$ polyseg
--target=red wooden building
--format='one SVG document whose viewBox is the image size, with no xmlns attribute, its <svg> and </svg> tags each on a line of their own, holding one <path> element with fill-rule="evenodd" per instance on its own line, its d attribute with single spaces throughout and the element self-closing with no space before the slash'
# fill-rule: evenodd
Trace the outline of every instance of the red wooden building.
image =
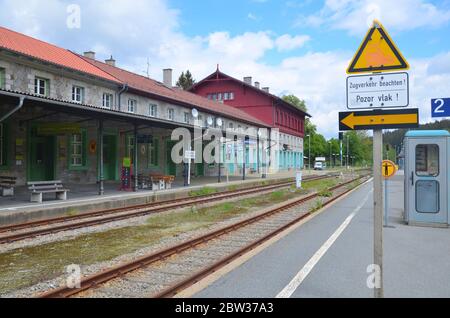
<svg viewBox="0 0 450 318">
<path fill-rule="evenodd" d="M 237 108 L 264 122 L 274 128 L 278 128 L 280 133 L 279 142 L 281 146 L 274 154 L 279 161 L 278 167 L 282 169 L 297 168 L 303 166 L 303 141 L 305 130 L 305 117 L 312 117 L 308 114 L 275 95 L 271 94 L 268 87 L 261 87 L 259 82 L 252 83 L 252 77 L 245 77 L 243 81 L 239 80 L 221 72 L 218 68 L 215 72 L 199 82 L 191 89 L 192 92 L 212 100 L 218 101 Z"/>
</svg>

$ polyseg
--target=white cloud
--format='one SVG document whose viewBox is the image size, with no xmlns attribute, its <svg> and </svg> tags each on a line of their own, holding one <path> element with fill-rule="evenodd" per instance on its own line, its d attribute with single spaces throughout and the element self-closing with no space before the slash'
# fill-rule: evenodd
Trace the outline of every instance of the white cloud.
<svg viewBox="0 0 450 318">
<path fill-rule="evenodd" d="M 255 15 L 252 13 L 248 13 L 247 18 L 254 21 L 258 21 L 261 19 L 259 18 Z"/>
<path fill-rule="evenodd" d="M 288 34 L 284 34 L 276 39 L 275 43 L 278 50 L 281 51 L 288 51 L 299 48 L 303 47 L 307 41 L 308 42 L 310 40 L 310 36 L 306 35 L 304 35 L 292 36 Z"/>
<path fill-rule="evenodd" d="M 403 31 L 423 27 L 438 27 L 450 21 L 450 10 L 446 10 L 435 5 L 425 0 L 398 0 L 394 1 L 390 0 L 327 0 L 321 10 L 309 16 L 299 16 L 295 24 L 298 26 L 310 26 L 314 27 L 327 26 L 334 29 L 345 30 L 352 34 L 360 34 L 365 32 L 374 19 L 378 19 L 391 29 Z"/>
<path fill-rule="evenodd" d="M 117 60 L 119 66 L 142 74 L 147 67 L 147 59 L 150 59 L 150 77 L 162 80 L 162 68 L 172 67 L 176 75 L 189 68 L 198 81 L 215 70 L 216 64 L 220 64 L 221 70 L 236 78 L 251 76 L 263 86 L 269 86 L 274 94 L 292 93 L 306 100 L 310 113 L 314 116 L 313 121 L 318 127 L 319 131 L 329 137 L 335 137 L 338 129 L 338 112 L 345 110 L 345 70 L 354 52 L 333 51 L 323 52 L 311 52 L 298 56 L 287 58 L 277 64 L 270 65 L 262 62 L 267 53 L 275 49 L 291 49 L 290 44 L 300 47 L 306 39 L 301 36 L 283 35 L 279 37 L 269 31 L 254 32 L 232 35 L 228 32 L 214 32 L 208 35 L 188 37 L 179 30 L 179 12 L 168 7 L 165 0 L 136 0 L 132 6 L 125 0 L 108 1 L 104 0 L 93 1 L 83 0 L 79 1 L 82 11 L 82 28 L 78 30 L 65 29 L 66 6 L 70 1 L 56 0 L 47 0 L 45 6 L 41 6 L 41 1 L 33 0 L 27 2 L 7 0 L 0 0 L 2 25 L 29 34 L 58 45 L 80 52 L 91 49 L 97 50 L 101 58 L 107 58 L 112 54 Z M 421 107 L 422 122 L 429 120 L 431 97 L 450 97 L 450 52 L 446 52 L 426 59 L 411 60 L 411 107 Z M 330 8 L 346 8 L 351 5 L 348 1 L 335 1 L 326 2 Z"/>
</svg>

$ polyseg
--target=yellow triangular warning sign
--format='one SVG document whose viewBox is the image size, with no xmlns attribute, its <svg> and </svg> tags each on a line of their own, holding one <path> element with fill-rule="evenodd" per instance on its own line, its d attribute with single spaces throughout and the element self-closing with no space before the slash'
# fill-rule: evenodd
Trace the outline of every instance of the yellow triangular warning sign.
<svg viewBox="0 0 450 318">
<path fill-rule="evenodd" d="M 378 21 L 374 21 L 373 27 L 368 32 L 365 38 L 347 70 L 347 74 L 374 72 L 379 72 L 401 70 L 406 70 L 410 68 L 408 63 L 394 43 L 385 29 Z"/>
</svg>

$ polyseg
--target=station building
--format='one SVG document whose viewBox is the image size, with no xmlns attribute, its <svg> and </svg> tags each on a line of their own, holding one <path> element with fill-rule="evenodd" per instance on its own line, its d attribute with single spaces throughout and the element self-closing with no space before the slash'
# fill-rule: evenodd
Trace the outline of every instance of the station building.
<svg viewBox="0 0 450 318">
<path fill-rule="evenodd" d="M 260 158 L 262 150 L 259 131 L 272 128 L 268 124 L 240 109 L 173 87 L 171 69 L 164 70 L 162 83 L 116 67 L 116 62 L 112 57 L 104 62 L 97 60 L 94 52 L 87 52 L 82 55 L 4 28 L 0 27 L 0 175 L 7 174 L 16 177 L 18 186 L 30 181 L 60 180 L 65 183 L 82 184 L 99 184 L 101 195 L 104 181 L 120 181 L 123 158 L 131 158 L 134 175 L 154 173 L 182 177 L 186 166 L 173 163 L 170 153 L 176 141 L 171 141 L 171 133 L 176 128 L 183 127 L 191 131 L 197 126 L 204 130 L 212 126 L 217 127 L 218 118 L 225 128 L 236 128 L 236 137 L 230 154 L 230 149 L 224 141 L 222 152 L 232 158 L 240 156 L 250 163 L 238 165 L 229 160 L 221 172 L 236 175 L 247 173 L 256 173 L 260 166 L 254 157 Z M 219 164 L 196 163 L 191 173 L 195 176 L 217 176 Z M 197 110 L 198 118 L 193 118 L 193 109 Z M 236 146 L 241 139 L 243 147 Z"/>
<path fill-rule="evenodd" d="M 271 141 L 271 158 L 273 158 L 271 165 L 271 170 L 286 170 L 299 169 L 303 168 L 304 151 L 303 142 L 305 131 L 305 118 L 311 116 L 298 108 L 279 97 L 270 93 L 270 87 L 261 87 L 259 82 L 253 83 L 252 77 L 245 77 L 242 81 L 232 77 L 220 71 L 218 66 L 216 71 L 199 82 L 191 89 L 191 91 L 210 100 L 215 101 L 231 106 L 244 112 L 272 127 L 270 139 Z"/>
</svg>

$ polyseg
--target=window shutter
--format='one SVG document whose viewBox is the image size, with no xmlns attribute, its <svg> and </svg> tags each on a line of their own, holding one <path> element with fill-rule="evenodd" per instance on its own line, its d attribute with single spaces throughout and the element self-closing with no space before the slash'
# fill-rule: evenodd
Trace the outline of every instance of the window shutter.
<svg viewBox="0 0 450 318">
<path fill-rule="evenodd" d="M 5 75 L 5 69 L 0 69 L 0 88 L 5 88 L 5 80 L 6 82 Z"/>
<path fill-rule="evenodd" d="M 47 97 L 50 97 L 50 80 L 45 80 L 46 86 L 46 91 L 45 93 Z"/>
</svg>

